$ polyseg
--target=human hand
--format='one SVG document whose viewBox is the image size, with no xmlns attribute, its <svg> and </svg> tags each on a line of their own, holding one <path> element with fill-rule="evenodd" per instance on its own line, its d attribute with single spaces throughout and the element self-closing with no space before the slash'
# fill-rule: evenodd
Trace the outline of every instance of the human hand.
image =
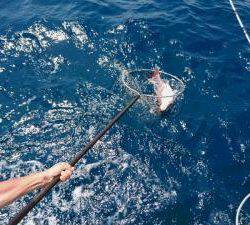
<svg viewBox="0 0 250 225">
<path fill-rule="evenodd" d="M 50 168 L 48 170 L 44 171 L 45 179 L 46 179 L 46 183 L 51 182 L 55 177 L 60 175 L 60 179 L 61 181 L 65 181 L 69 179 L 72 174 L 74 170 L 74 167 L 70 166 L 70 164 L 63 162 L 61 162 L 56 164 Z"/>
</svg>

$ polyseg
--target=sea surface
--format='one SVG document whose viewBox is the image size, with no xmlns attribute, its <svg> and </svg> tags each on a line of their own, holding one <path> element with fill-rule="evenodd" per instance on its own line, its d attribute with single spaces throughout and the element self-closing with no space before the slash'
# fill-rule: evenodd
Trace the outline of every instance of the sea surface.
<svg viewBox="0 0 250 225">
<path fill-rule="evenodd" d="M 133 96 L 121 82 L 122 70 L 143 68 L 150 69 L 156 66 L 182 79 L 185 84 L 185 91 L 170 111 L 163 115 L 153 114 L 146 100 L 140 100 L 79 163 L 71 180 L 58 186 L 25 218 L 21 224 L 68 225 L 84 224 L 93 225 L 113 224 L 124 225 L 132 224 L 191 225 L 234 225 L 236 210 L 241 201 L 250 189 L 250 49 L 227 0 L 168 0 L 139 0 L 135 1 L 115 0 L 74 0 L 70 1 L 62 0 L 0 0 L 0 181 L 43 170 L 61 161 L 69 162 L 108 122 Z M 6 224 L 37 192 L 28 195 L 0 211 L 0 224 Z M 235 3 L 248 32 L 250 32 L 250 1 L 240 0 Z M 241 225 L 250 224 L 250 201 L 244 205 L 241 217 Z"/>
</svg>

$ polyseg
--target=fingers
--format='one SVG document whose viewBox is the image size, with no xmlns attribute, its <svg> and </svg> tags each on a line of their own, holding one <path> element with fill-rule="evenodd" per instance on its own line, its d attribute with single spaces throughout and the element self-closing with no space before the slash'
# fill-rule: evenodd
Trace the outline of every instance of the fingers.
<svg viewBox="0 0 250 225">
<path fill-rule="evenodd" d="M 60 175 L 60 179 L 63 181 L 64 181 L 70 178 L 70 176 L 71 176 L 74 169 L 74 167 L 73 167 L 69 164 L 64 162 L 60 162 L 62 163 L 59 163 L 55 165 L 49 169 L 48 168 L 47 173 L 51 176 L 49 177 L 54 177 Z"/>
<path fill-rule="evenodd" d="M 61 162 L 55 165 L 56 166 L 58 170 L 62 171 L 63 170 L 69 170 L 73 167 L 69 166 L 71 165 L 65 162 Z"/>
<path fill-rule="evenodd" d="M 71 166 L 67 163 L 59 163 L 61 168 L 61 172 L 60 179 L 61 181 L 65 181 L 69 179 L 71 176 L 74 170 L 74 167 Z"/>
<path fill-rule="evenodd" d="M 71 176 L 73 172 L 74 168 L 72 167 L 69 169 L 61 172 L 60 179 L 62 181 L 64 181 L 68 180 Z"/>
</svg>

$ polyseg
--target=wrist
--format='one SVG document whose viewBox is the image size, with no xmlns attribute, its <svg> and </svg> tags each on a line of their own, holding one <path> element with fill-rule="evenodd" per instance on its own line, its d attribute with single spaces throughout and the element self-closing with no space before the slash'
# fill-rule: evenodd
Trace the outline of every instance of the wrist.
<svg viewBox="0 0 250 225">
<path fill-rule="evenodd" d="M 40 185 L 38 186 L 43 187 L 49 184 L 53 179 L 54 178 L 50 176 L 47 170 L 40 172 L 37 174 L 39 181 Z"/>
</svg>

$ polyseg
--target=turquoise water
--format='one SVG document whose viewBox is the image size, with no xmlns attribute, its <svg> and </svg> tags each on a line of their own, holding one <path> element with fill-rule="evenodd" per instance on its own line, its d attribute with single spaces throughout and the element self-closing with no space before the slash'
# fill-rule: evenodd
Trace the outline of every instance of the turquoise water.
<svg viewBox="0 0 250 225">
<path fill-rule="evenodd" d="M 176 75 L 184 81 L 186 87 L 183 96 L 167 114 L 160 116 L 151 113 L 145 101 L 138 102 L 110 132 L 89 153 L 78 165 L 71 181 L 57 187 L 25 218 L 22 224 L 170 224 L 191 225 L 234 224 L 235 212 L 240 202 L 250 189 L 249 169 L 250 127 L 249 101 L 250 85 L 250 49 L 231 9 L 228 1 L 193 1 L 189 0 L 155 1 L 95 1 L 43 1 L 39 0 L 11 1 L 0 1 L 0 179 L 2 180 L 41 170 L 60 161 L 70 161 L 74 156 L 124 105 L 132 97 L 121 82 L 121 73 L 124 69 L 151 68 L 157 65 L 163 70 Z M 0 224 L 4 224 L 35 194 L 32 193 L 0 211 Z M 237 2 L 237 7 L 248 31 L 250 32 L 250 3 L 242 0 Z M 250 224 L 249 202 L 243 207 L 242 224 Z"/>
</svg>

